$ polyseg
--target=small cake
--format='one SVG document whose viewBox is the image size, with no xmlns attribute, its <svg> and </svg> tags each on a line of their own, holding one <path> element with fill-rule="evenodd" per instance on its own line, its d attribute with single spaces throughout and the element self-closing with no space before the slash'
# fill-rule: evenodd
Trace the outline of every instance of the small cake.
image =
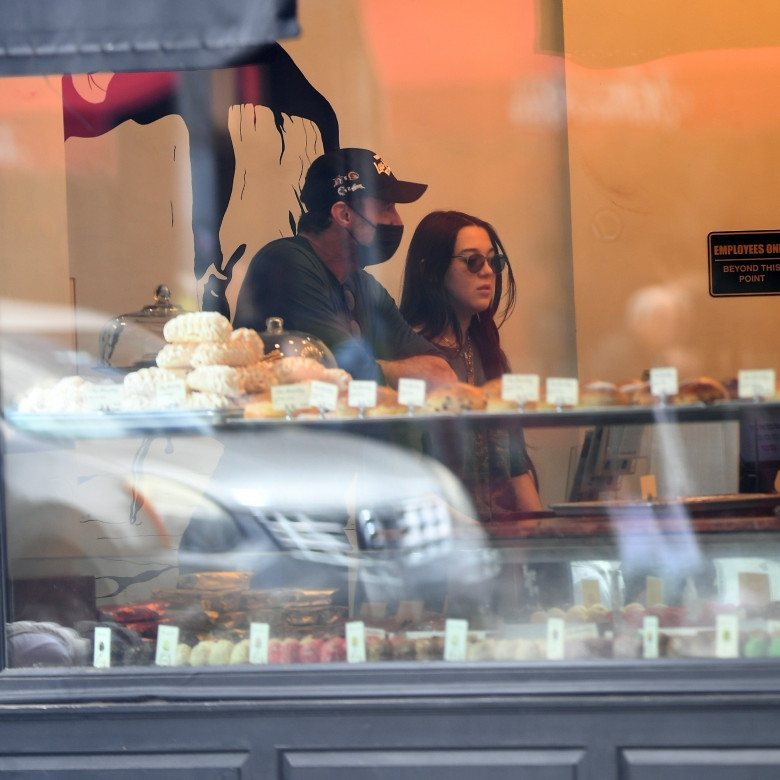
<svg viewBox="0 0 780 780">
<path fill-rule="evenodd" d="M 471 411 L 484 410 L 486 406 L 485 396 L 481 389 L 469 384 L 460 382 L 447 382 L 436 386 L 428 393 L 422 410 L 426 412 L 439 413 L 458 413 Z"/>
<path fill-rule="evenodd" d="M 163 335 L 166 341 L 170 343 L 216 341 L 223 341 L 230 337 L 232 326 L 229 320 L 223 315 L 217 312 L 192 312 L 178 315 L 164 324 Z"/>
<path fill-rule="evenodd" d="M 227 639 L 219 639 L 214 644 L 209 655 L 208 663 L 213 666 L 229 664 L 234 647 L 234 643 Z"/>
<path fill-rule="evenodd" d="M 216 644 L 215 640 L 201 640 L 195 645 L 190 654 L 189 662 L 191 666 L 206 666 L 210 664 L 210 655 Z"/>
<path fill-rule="evenodd" d="M 323 642 L 320 655 L 320 660 L 324 663 L 346 661 L 346 640 L 342 637 L 332 637 Z"/>
<path fill-rule="evenodd" d="M 490 412 L 509 411 L 516 411 L 520 409 L 520 405 L 516 400 L 502 399 L 502 392 L 503 380 L 501 376 L 488 381 L 481 388 L 485 397 L 486 405 L 486 411 Z"/>
<path fill-rule="evenodd" d="M 240 665 L 249 663 L 250 643 L 249 639 L 242 639 L 234 645 L 230 655 L 229 664 L 232 665 Z"/>
<path fill-rule="evenodd" d="M 244 392 L 240 369 L 235 367 L 220 365 L 210 365 L 196 368 L 187 374 L 186 381 L 188 387 L 193 390 L 203 392 L 214 393 L 235 398 L 241 396 Z"/>
<path fill-rule="evenodd" d="M 566 621 L 571 622 L 588 622 L 588 611 L 583 605 L 573 605 L 566 611 L 565 616 Z"/>
<path fill-rule="evenodd" d="M 177 381 L 182 379 L 182 373 L 171 369 L 154 366 L 153 367 L 143 368 L 126 374 L 123 381 L 125 389 L 128 393 L 145 396 L 152 396 L 156 395 L 158 387 L 165 383 Z"/>
<path fill-rule="evenodd" d="M 191 343 L 170 343 L 165 345 L 158 353 L 156 357 L 156 363 L 158 367 L 163 368 L 188 370 L 192 368 L 192 356 L 194 352 L 199 345 L 196 341 Z"/>
<path fill-rule="evenodd" d="M 177 646 L 174 664 L 176 666 L 186 666 L 190 664 L 190 660 L 192 649 L 190 646 L 185 643 L 179 643 Z"/>
<path fill-rule="evenodd" d="M 277 379 L 279 384 L 294 384 L 299 382 L 316 380 L 321 381 L 329 381 L 332 376 L 322 364 L 314 359 L 294 356 L 280 358 L 272 363 Z"/>
<path fill-rule="evenodd" d="M 603 622 L 607 620 L 609 615 L 609 612 L 605 606 L 601 602 L 597 602 L 587 607 L 587 620 L 590 622 Z"/>
<path fill-rule="evenodd" d="M 250 347 L 238 340 L 229 339 L 221 342 L 209 342 L 199 343 L 192 352 L 190 360 L 191 365 L 195 368 L 205 366 L 220 365 L 237 367 L 250 365 L 257 362 L 255 354 Z"/>
<path fill-rule="evenodd" d="M 613 383 L 605 381 L 596 380 L 582 383 L 580 387 L 579 398 L 579 405 L 582 407 L 599 407 L 622 406 L 628 404 L 628 400 L 625 394 Z"/>
<path fill-rule="evenodd" d="M 255 330 L 243 327 L 232 331 L 230 335 L 230 341 L 241 344 L 250 351 L 254 359 L 252 362 L 260 361 L 265 355 L 265 346 L 261 337 Z"/>
<path fill-rule="evenodd" d="M 709 404 L 718 401 L 728 400 L 729 394 L 725 387 L 718 381 L 709 377 L 700 377 L 686 380 L 678 384 L 678 391 L 673 400 L 675 404 L 681 405 L 699 403 Z"/>
<path fill-rule="evenodd" d="M 657 399 L 652 395 L 650 383 L 639 379 L 629 380 L 618 385 L 618 390 L 625 395 L 629 404 L 636 406 L 649 406 L 654 404 Z"/>
</svg>

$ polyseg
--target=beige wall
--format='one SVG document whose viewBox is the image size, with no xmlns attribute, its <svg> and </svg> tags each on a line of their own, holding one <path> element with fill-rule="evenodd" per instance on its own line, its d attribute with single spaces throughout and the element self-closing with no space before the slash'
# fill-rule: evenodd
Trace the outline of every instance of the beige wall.
<svg viewBox="0 0 780 780">
<path fill-rule="evenodd" d="M 668 3 L 620 4 L 621 14 L 611 0 L 586 3 L 565 2 L 564 24 L 569 52 L 566 68 L 577 344 L 581 377 L 622 380 L 654 366 L 676 365 L 681 375 L 734 376 L 740 368 L 780 368 L 775 332 L 780 321 L 777 297 L 710 298 L 708 291 L 707 235 L 713 231 L 778 229 L 780 193 L 780 112 L 773 97 L 780 82 L 780 49 L 768 46 L 768 33 L 780 26 L 780 5 L 754 2 Z"/>
<path fill-rule="evenodd" d="M 0 80 L 0 298 L 24 301 L 66 305 L 70 304 L 67 215 L 61 98 L 58 78 L 17 78 Z"/>
</svg>

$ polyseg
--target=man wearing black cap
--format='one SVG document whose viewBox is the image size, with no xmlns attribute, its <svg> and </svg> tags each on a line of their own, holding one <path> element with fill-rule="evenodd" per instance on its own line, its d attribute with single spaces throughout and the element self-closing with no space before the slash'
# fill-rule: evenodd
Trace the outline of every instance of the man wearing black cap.
<svg viewBox="0 0 780 780">
<path fill-rule="evenodd" d="M 366 149 L 350 148 L 331 151 L 316 159 L 309 168 L 300 196 L 306 210 L 301 216 L 296 236 L 274 240 L 259 251 L 251 261 L 237 301 L 234 327 L 249 327 L 262 332 L 267 317 L 282 317 L 286 329 L 307 332 L 321 339 L 333 352 L 339 365 L 357 379 L 373 379 L 395 386 L 401 376 L 424 378 L 434 382 L 455 380 L 455 375 L 433 345 L 413 331 L 404 320 L 390 294 L 363 268 L 388 260 L 399 247 L 404 227 L 395 204 L 417 201 L 428 185 L 398 180 L 380 156 Z"/>
</svg>

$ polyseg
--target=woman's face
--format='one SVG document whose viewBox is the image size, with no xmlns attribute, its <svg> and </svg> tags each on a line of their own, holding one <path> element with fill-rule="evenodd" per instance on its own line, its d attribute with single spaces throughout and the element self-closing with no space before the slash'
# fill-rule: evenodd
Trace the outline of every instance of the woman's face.
<svg viewBox="0 0 780 780">
<path fill-rule="evenodd" d="M 466 261 L 456 256 L 461 255 L 465 258 L 474 254 L 481 254 L 488 258 L 496 254 L 488 233 L 484 228 L 476 226 L 465 226 L 458 231 L 454 247 L 453 256 L 444 278 L 444 285 L 459 319 L 466 319 L 487 309 L 493 298 L 496 279 L 495 274 L 487 261 L 476 274 L 469 271 Z"/>
</svg>

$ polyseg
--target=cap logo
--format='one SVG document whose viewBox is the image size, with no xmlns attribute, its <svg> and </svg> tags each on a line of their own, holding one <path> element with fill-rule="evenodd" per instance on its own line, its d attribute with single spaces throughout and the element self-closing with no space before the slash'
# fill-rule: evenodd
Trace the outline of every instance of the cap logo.
<svg viewBox="0 0 780 780">
<path fill-rule="evenodd" d="M 392 173 L 390 167 L 377 155 L 375 155 L 373 164 L 376 169 L 378 174 L 384 174 L 389 176 Z"/>
<path fill-rule="evenodd" d="M 356 171 L 351 171 L 346 174 L 337 176 L 333 180 L 333 186 L 339 196 L 345 196 L 349 193 L 365 189 L 363 185 L 359 183 L 360 175 Z"/>
</svg>

